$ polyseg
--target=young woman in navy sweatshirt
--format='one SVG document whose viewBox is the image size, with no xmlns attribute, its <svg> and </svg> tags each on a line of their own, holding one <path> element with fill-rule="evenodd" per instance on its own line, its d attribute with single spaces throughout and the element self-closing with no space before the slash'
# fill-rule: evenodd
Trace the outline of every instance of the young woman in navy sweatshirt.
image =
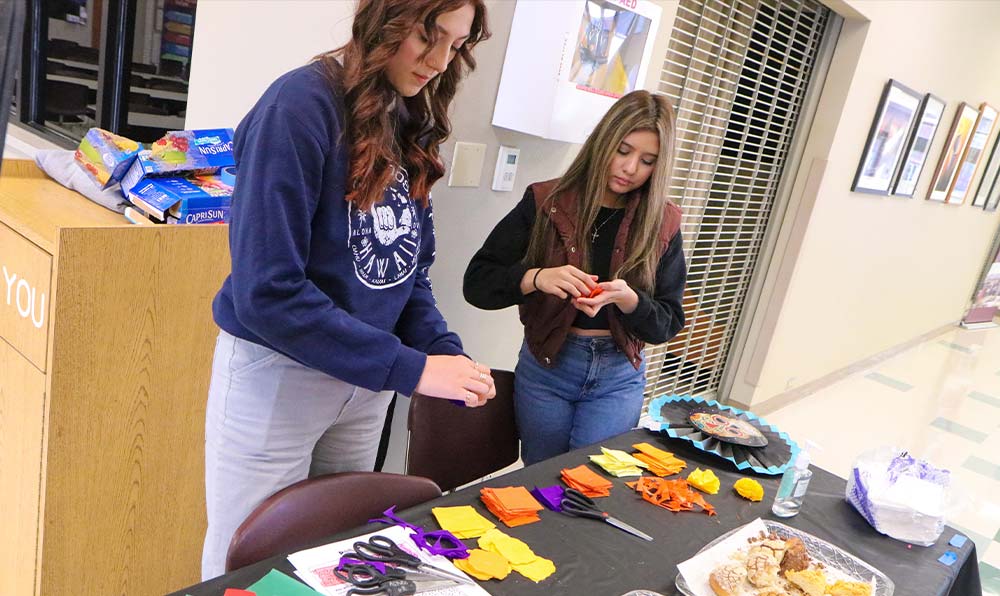
<svg viewBox="0 0 1000 596">
<path fill-rule="evenodd" d="M 601 441 L 633 428 L 641 413 L 644 385 L 643 344 L 668 342 L 684 325 L 682 301 L 686 272 L 679 231 L 681 210 L 666 198 L 673 157 L 674 113 L 666 97 L 637 90 L 619 99 L 600 121 L 565 174 L 559 179 L 529 185 L 521 202 L 496 226 L 468 266 L 463 285 L 467 302 L 484 309 L 501 309 L 518 303 L 526 334 L 515 371 L 515 407 L 525 465 L 577 448 Z"/>
<path fill-rule="evenodd" d="M 229 227 L 232 271 L 213 302 L 214 317 L 221 330 L 216 346 L 206 419 L 206 486 L 208 525 L 201 573 L 206 579 L 223 573 L 230 538 L 252 509 L 275 491 L 312 475 L 372 469 L 387 407 L 394 392 L 423 394 L 481 405 L 495 394 L 490 370 L 465 356 L 459 338 L 450 332 L 434 301 L 428 271 L 434 259 L 434 234 L 429 189 L 444 173 L 438 150 L 451 131 L 447 112 L 462 76 L 475 66 L 471 48 L 489 36 L 483 0 L 359 0 L 349 43 L 275 80 L 239 125 L 233 142 L 238 169 Z"/>
</svg>

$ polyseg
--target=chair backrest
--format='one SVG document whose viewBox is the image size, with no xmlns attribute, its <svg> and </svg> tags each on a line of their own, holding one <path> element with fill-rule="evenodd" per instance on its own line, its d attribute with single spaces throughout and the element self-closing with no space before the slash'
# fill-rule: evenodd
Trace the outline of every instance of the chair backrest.
<svg viewBox="0 0 1000 596">
<path fill-rule="evenodd" d="M 514 376 L 510 371 L 492 370 L 497 393 L 484 407 L 467 408 L 446 400 L 415 394 L 411 397 L 408 419 L 409 436 L 406 463 L 407 473 L 428 477 L 435 481 L 442 490 L 448 491 L 483 477 L 516 462 L 519 457 L 519 442 L 515 423 L 513 394 Z"/>
<path fill-rule="evenodd" d="M 252 512 L 237 530 L 231 541 L 227 555 L 226 572 L 237 569 L 281 553 L 293 551 L 342 531 L 361 526 L 393 505 L 399 510 L 414 506 L 440 496 L 442 491 L 428 478 L 376 472 L 345 472 L 309 478 L 291 485 L 269 497 Z"/>
<path fill-rule="evenodd" d="M 62 81 L 46 80 L 44 106 L 46 114 L 57 116 L 76 116 L 85 114 L 88 108 L 90 89 L 84 85 Z"/>
</svg>

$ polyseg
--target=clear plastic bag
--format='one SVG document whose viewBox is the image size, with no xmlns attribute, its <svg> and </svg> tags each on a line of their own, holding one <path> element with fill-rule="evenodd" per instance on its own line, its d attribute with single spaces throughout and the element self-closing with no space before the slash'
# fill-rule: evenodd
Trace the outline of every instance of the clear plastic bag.
<svg viewBox="0 0 1000 596">
<path fill-rule="evenodd" d="M 944 529 L 946 508 L 950 499 L 951 475 L 948 470 L 940 469 L 925 461 L 913 457 L 898 448 L 887 446 L 863 453 L 855 462 L 847 483 L 846 498 L 865 519 L 879 532 L 902 541 L 922 546 L 933 545 Z"/>
</svg>

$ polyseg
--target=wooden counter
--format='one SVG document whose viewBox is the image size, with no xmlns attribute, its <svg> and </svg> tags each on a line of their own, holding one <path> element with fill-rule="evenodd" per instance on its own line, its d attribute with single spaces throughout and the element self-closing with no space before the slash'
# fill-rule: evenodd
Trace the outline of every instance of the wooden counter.
<svg viewBox="0 0 1000 596">
<path fill-rule="evenodd" d="M 230 267 L 225 226 L 138 226 L 48 179 L 32 162 L 5 160 L 0 171 L 0 400 L 0 582 L 1 596 L 96 596 L 161 594 L 199 580 L 201 546 L 205 529 L 203 456 L 205 407 L 216 329 L 211 316 L 211 301 Z"/>
</svg>

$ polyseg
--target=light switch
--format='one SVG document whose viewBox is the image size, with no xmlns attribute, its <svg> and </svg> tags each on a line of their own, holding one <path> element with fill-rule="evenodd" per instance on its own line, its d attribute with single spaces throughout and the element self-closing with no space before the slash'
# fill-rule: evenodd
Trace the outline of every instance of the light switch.
<svg viewBox="0 0 1000 596">
<path fill-rule="evenodd" d="M 476 187 L 480 185 L 481 176 L 486 150 L 486 144 L 457 142 L 455 144 L 448 182 L 448 187 Z"/>
</svg>

